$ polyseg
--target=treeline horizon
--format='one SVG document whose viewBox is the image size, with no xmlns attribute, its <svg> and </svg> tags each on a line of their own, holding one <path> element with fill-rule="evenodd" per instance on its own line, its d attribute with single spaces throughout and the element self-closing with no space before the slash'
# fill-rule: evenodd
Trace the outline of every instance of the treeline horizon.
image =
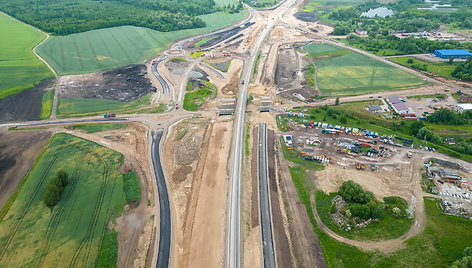
<svg viewBox="0 0 472 268">
<path fill-rule="evenodd" d="M 128 25 L 140 27 L 144 27 L 163 32 L 205 27 L 206 23 L 196 16 L 227 10 L 232 13 L 238 13 L 242 6 L 224 7 L 218 7 L 213 0 L 181 0 L 177 1 L 167 0 L 102 0 L 98 1 L 86 0 L 0 0 L 0 10 L 22 21 L 53 35 L 65 35 L 98 29 Z"/>
</svg>

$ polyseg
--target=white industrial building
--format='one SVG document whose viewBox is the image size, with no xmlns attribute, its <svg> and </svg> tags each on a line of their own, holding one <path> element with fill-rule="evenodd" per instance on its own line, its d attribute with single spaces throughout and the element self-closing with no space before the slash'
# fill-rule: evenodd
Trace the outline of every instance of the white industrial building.
<svg viewBox="0 0 472 268">
<path fill-rule="evenodd" d="M 467 111 L 472 110 L 472 103 L 463 103 L 461 104 L 457 104 L 455 108 L 456 111 L 460 113 L 465 113 Z"/>
</svg>

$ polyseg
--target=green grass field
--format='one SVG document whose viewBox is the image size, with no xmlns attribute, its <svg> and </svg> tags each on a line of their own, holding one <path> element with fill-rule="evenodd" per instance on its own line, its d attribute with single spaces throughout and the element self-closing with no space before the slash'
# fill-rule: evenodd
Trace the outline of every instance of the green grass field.
<svg viewBox="0 0 472 268">
<path fill-rule="evenodd" d="M 343 48 L 336 46 L 328 44 L 322 43 L 312 43 L 303 47 L 303 49 L 312 55 L 319 55 L 317 54 L 323 55 L 323 53 L 328 53 L 330 52 L 344 50 Z"/>
<path fill-rule="evenodd" d="M 322 0 L 320 1 L 312 1 L 307 3 L 300 8 L 300 11 L 307 12 L 315 13 L 315 17 L 320 20 L 325 22 L 329 22 L 328 16 L 331 12 L 336 11 L 342 9 L 346 9 L 359 4 L 367 1 L 365 0 Z"/>
<path fill-rule="evenodd" d="M 379 91 L 396 90 L 419 87 L 426 84 L 423 80 L 416 76 L 379 61 L 370 58 L 359 53 L 351 52 L 347 54 L 334 46 L 326 44 L 313 44 L 304 48 L 310 53 L 321 57 L 323 53 L 327 55 L 326 59 L 321 58 L 314 61 L 318 69 L 318 73 L 317 77 L 321 95 L 327 96 L 344 95 L 353 95 Z M 332 55 L 338 53 L 339 55 Z"/>
<path fill-rule="evenodd" d="M 407 96 L 408 99 L 419 99 L 436 98 L 447 98 L 447 95 L 445 94 L 431 94 L 427 95 L 421 95 L 411 96 Z"/>
<path fill-rule="evenodd" d="M 40 117 L 42 119 L 48 119 L 51 115 L 53 103 L 54 95 L 55 90 L 53 89 L 43 94 L 42 99 L 42 105 Z"/>
<path fill-rule="evenodd" d="M 121 129 L 122 128 L 126 128 L 128 125 L 128 123 L 104 123 L 102 124 L 84 124 L 72 125 L 71 128 L 77 130 L 82 130 L 86 132 L 87 133 L 93 133 L 111 130 Z"/>
<path fill-rule="evenodd" d="M 97 30 L 65 36 L 56 36 L 52 37 L 39 47 L 37 51 L 60 75 L 70 74 L 87 73 L 105 70 L 127 65 L 140 63 L 146 59 L 151 57 L 167 47 L 169 43 L 187 37 L 213 31 L 242 20 L 248 12 L 244 10 L 236 14 L 216 13 L 200 16 L 207 24 L 208 27 L 170 32 L 160 32 L 145 28 L 125 26 Z"/>
<path fill-rule="evenodd" d="M 199 41 L 194 44 L 195 47 L 198 47 L 206 43 L 211 40 L 215 39 L 216 37 L 215 35 L 214 37 L 210 37 L 204 38 L 203 39 Z"/>
<path fill-rule="evenodd" d="M 107 112 L 112 113 L 128 110 L 138 109 L 142 105 L 149 104 L 152 93 L 148 93 L 145 97 L 132 102 L 122 102 L 111 100 L 106 99 L 84 98 L 63 98 L 59 100 L 57 115 L 60 117 L 71 117 L 75 116 L 96 115 Z"/>
<path fill-rule="evenodd" d="M 10 95 L 15 94 L 32 87 L 41 80 L 53 77 L 53 75 L 44 63 L 37 58 L 32 52 L 33 47 L 42 41 L 47 36 L 27 25 L 17 21 L 0 12 L 0 35 L 2 40 L 0 44 L 0 99 Z"/>
<path fill-rule="evenodd" d="M 425 61 L 411 57 L 394 57 L 388 59 L 392 61 L 410 68 L 428 72 L 434 74 L 444 77 L 448 78 L 455 79 L 451 74 L 459 63 L 450 64 L 446 62 L 440 62 L 434 63 Z M 413 62 L 411 63 L 407 62 L 410 58 Z"/>
<path fill-rule="evenodd" d="M 237 5 L 238 3 L 238 1 L 236 0 L 215 0 L 215 3 L 216 5 L 221 7 L 229 5 Z"/>
<path fill-rule="evenodd" d="M 215 86 L 209 82 L 205 82 L 207 83 L 205 87 L 191 91 L 185 95 L 183 107 L 185 110 L 192 111 L 197 111 L 199 107 L 203 105 L 207 99 L 211 98 L 216 95 L 217 90 Z"/>
<path fill-rule="evenodd" d="M 32 267 L 36 266 L 51 267 L 94 267 L 97 262 L 99 248 L 106 231 L 109 220 L 120 215 L 125 204 L 125 192 L 122 173 L 118 170 L 123 162 L 123 155 L 94 143 L 68 134 L 60 133 L 53 137 L 46 148 L 38 157 L 30 173 L 24 180 L 10 208 L 0 224 L 0 267 Z M 69 182 L 59 202 L 52 210 L 43 203 L 43 194 L 48 181 L 61 169 L 67 171 L 69 175 Z"/>
<path fill-rule="evenodd" d="M 443 125 L 433 124 L 428 122 L 427 121 L 426 126 L 430 129 L 436 134 L 446 138 L 449 137 L 457 138 L 468 139 L 472 138 L 472 125 L 467 124 L 465 125 Z"/>
</svg>

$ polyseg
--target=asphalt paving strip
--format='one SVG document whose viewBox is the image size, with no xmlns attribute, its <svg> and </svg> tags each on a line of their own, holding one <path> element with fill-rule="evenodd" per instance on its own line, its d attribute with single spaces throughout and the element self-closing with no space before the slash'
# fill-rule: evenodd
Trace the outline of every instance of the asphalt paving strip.
<svg viewBox="0 0 472 268">
<path fill-rule="evenodd" d="M 267 154 L 266 123 L 260 123 L 259 126 L 258 155 L 258 165 L 259 197 L 259 204 L 261 227 L 262 249 L 264 267 L 271 268 L 277 267 L 276 260 L 272 226 L 271 208 L 269 192 Z"/>
<path fill-rule="evenodd" d="M 276 20 L 280 18 L 283 13 L 294 4 L 298 0 L 293 0 L 286 6 L 281 9 L 269 22 L 260 35 L 254 46 L 247 66 L 244 70 L 241 76 L 242 82 L 247 81 L 247 83 L 243 84 L 238 96 L 236 113 L 234 118 L 232 148 L 234 148 L 230 160 L 231 164 L 229 181 L 228 186 L 228 206 L 227 217 L 226 240 L 226 247 L 225 266 L 231 268 L 240 268 L 240 192 L 242 163 L 242 155 L 241 151 L 244 146 L 243 143 L 244 115 L 246 108 L 247 92 L 247 88 L 250 81 L 250 77 L 255 62 L 255 58 L 264 40 L 269 33 Z"/>
<path fill-rule="evenodd" d="M 22 123 L 14 124 L 16 123 L 5 124 L 1 124 L 0 127 L 6 125 L 14 127 L 36 126 L 47 125 L 65 124 L 74 123 L 79 123 L 96 122 L 100 122 L 121 121 L 129 121 L 129 118 L 98 118 L 92 119 L 87 119 L 66 120 L 62 120 L 44 121 L 29 123 Z"/>
<path fill-rule="evenodd" d="M 151 70 L 153 74 L 159 82 L 163 90 L 163 94 L 167 95 L 168 94 L 170 93 L 170 89 L 168 84 L 165 80 L 159 73 L 157 69 L 158 65 L 167 58 L 167 55 L 165 55 L 161 57 L 155 60 L 157 61 L 151 66 Z"/>
<path fill-rule="evenodd" d="M 152 139 L 151 155 L 156 182 L 159 202 L 160 227 L 159 228 L 159 244 L 157 254 L 156 268 L 165 268 L 169 267 L 169 260 L 171 244 L 171 216 L 169 199 L 166 182 L 164 176 L 160 160 L 159 146 L 163 133 L 163 128 L 152 132 Z"/>
</svg>

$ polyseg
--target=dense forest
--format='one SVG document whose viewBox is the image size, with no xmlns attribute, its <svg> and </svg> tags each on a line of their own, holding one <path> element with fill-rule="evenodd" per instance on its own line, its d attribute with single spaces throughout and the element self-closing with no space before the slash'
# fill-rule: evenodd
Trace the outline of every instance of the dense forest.
<svg viewBox="0 0 472 268">
<path fill-rule="evenodd" d="M 357 27 L 361 27 L 368 31 L 369 35 L 373 36 L 386 33 L 390 31 L 414 32 L 423 31 L 431 31 L 439 28 L 439 26 L 447 24 L 460 29 L 472 29 L 472 13 L 468 9 L 460 8 L 470 6 L 472 1 L 462 0 L 444 1 L 449 2 L 459 10 L 451 12 L 437 12 L 429 10 L 420 10 L 416 9 L 425 1 L 411 0 L 401 0 L 394 3 L 386 4 L 382 4 L 375 2 L 369 2 L 355 6 L 351 8 L 338 10 L 331 13 L 328 18 L 334 23 L 336 27 L 333 35 L 344 35 L 354 31 Z M 385 18 L 379 17 L 369 18 L 361 17 L 362 12 L 366 11 L 372 8 L 376 8 L 382 6 L 386 7 L 394 11 L 394 15 Z"/>
<path fill-rule="evenodd" d="M 214 0 L 95 0 L 0 0 L 0 10 L 5 12 L 25 22 L 55 35 L 64 35 L 102 28 L 126 25 L 140 26 L 162 31 L 169 31 L 192 28 L 205 27 L 205 22 L 196 16 L 215 12 L 222 9 L 215 5 Z M 230 12 L 239 12 L 239 9 L 231 9 Z"/>
</svg>

